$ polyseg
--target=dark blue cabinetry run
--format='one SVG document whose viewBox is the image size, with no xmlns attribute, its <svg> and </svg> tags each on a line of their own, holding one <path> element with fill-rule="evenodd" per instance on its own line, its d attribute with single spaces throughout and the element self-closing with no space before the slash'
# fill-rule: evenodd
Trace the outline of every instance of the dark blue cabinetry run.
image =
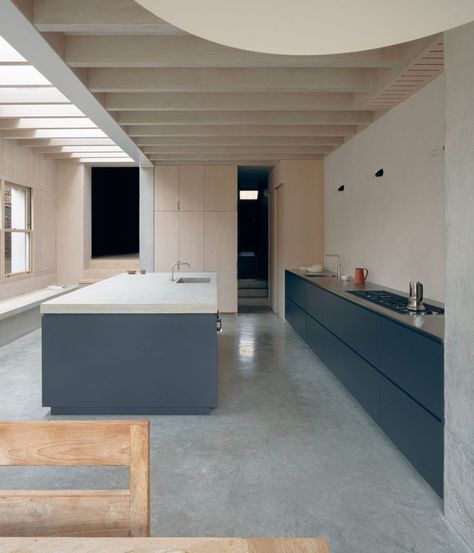
<svg viewBox="0 0 474 553">
<path fill-rule="evenodd" d="M 290 272 L 286 272 L 286 318 L 299 335 L 337 377 L 385 432 L 407 458 L 439 495 L 443 495 L 443 393 L 444 387 L 443 344 L 328 291 Z"/>
</svg>

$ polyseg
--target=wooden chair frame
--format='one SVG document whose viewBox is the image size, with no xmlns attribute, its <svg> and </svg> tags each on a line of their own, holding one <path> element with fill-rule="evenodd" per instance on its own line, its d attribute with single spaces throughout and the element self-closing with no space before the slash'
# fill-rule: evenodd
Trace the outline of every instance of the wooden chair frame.
<svg viewBox="0 0 474 553">
<path fill-rule="evenodd" d="M 107 537 L 120 536 L 149 537 L 149 421 L 145 420 L 100 421 L 42 421 L 0 422 L 0 466 L 129 466 L 129 490 L 69 490 L 31 491 L 15 490 L 0 491 L 0 536 L 70 536 Z"/>
</svg>

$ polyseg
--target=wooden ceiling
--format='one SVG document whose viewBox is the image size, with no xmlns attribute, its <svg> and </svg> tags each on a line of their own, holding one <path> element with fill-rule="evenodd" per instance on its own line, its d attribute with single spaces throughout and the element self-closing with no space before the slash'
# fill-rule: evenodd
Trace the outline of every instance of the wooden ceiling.
<svg viewBox="0 0 474 553">
<path fill-rule="evenodd" d="M 330 56 L 285 56 L 254 53 L 222 46 L 187 34 L 159 19 L 131 0 L 18 0 L 16 4 L 37 29 L 153 163 L 166 164 L 247 162 L 270 164 L 280 159 L 321 159 L 368 125 L 382 113 L 395 106 L 439 74 L 443 70 L 442 37 L 437 36 L 377 50 Z M 28 144 L 48 148 L 49 156 L 62 153 L 59 145 L 37 140 Z"/>
</svg>

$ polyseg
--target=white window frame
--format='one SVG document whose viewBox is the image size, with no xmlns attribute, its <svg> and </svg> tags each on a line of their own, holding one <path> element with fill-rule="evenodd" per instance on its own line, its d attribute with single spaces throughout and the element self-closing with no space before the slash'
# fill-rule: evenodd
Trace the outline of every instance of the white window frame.
<svg viewBox="0 0 474 553">
<path fill-rule="evenodd" d="M 16 278 L 33 273 L 33 192 L 32 188 L 27 186 L 16 183 L 8 179 L 4 179 L 0 178 L 0 206 L 1 210 L 0 217 L 0 274 L 1 278 Z M 28 204 L 27 209 L 29 212 L 27 219 L 27 223 L 29 220 L 29 228 L 21 229 L 5 229 L 5 190 L 7 186 L 23 189 L 27 191 Z M 5 244 L 5 238 L 7 233 L 14 233 L 19 232 L 28 234 L 29 238 L 28 248 L 29 250 L 29 269 L 25 271 L 10 273 L 6 273 Z"/>
</svg>

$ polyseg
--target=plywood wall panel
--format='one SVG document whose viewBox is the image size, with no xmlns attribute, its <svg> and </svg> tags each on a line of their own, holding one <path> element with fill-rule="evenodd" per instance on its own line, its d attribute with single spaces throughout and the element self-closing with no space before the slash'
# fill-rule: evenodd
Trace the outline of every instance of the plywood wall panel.
<svg viewBox="0 0 474 553">
<path fill-rule="evenodd" d="M 179 216 L 178 212 L 155 212 L 155 272 L 167 272 L 171 271 L 171 264 L 179 259 Z"/>
<path fill-rule="evenodd" d="M 228 165 L 226 166 L 206 166 L 204 173 L 204 207 L 205 211 L 235 211 L 237 203 L 237 167 L 234 165 Z"/>
<path fill-rule="evenodd" d="M 181 211 L 203 211 L 204 207 L 204 166 L 180 166 L 179 171 L 179 207 Z"/>
<path fill-rule="evenodd" d="M 179 191 L 179 166 L 159 166 L 155 168 L 155 211 L 175 211 L 178 209 Z"/>
</svg>

